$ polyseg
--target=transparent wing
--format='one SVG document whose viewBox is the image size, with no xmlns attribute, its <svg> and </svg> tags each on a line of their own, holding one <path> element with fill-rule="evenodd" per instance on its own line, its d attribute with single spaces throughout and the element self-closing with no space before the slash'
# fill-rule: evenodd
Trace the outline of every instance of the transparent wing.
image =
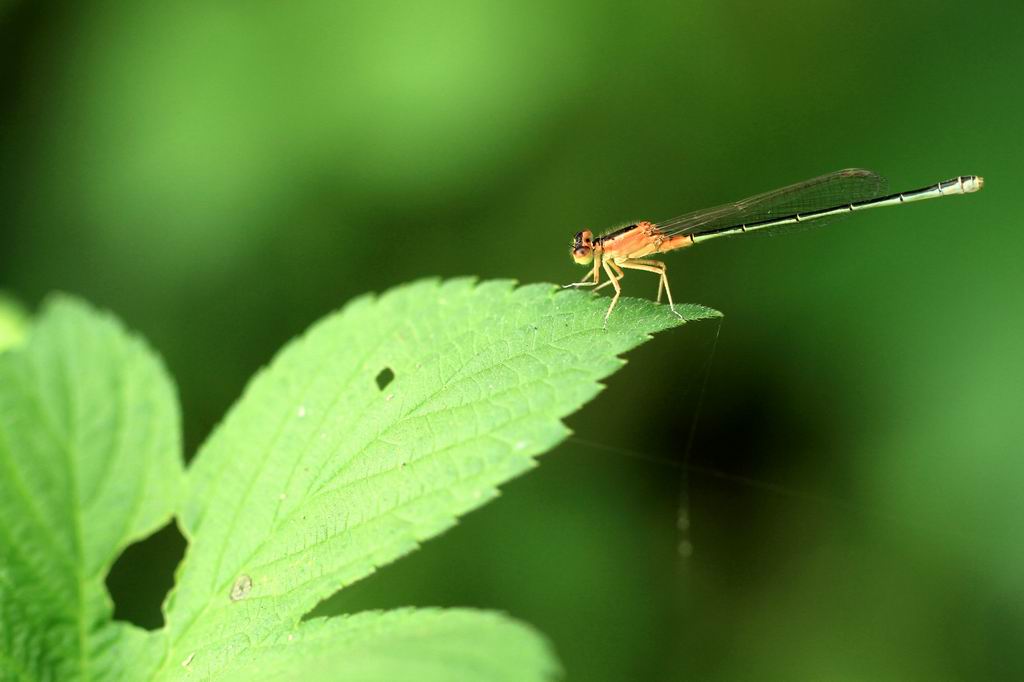
<svg viewBox="0 0 1024 682">
<path fill-rule="evenodd" d="M 845 205 L 885 196 L 887 183 L 883 177 L 871 171 L 860 169 L 845 169 L 738 201 L 708 209 L 699 210 L 655 224 L 666 235 L 694 234 L 742 224 L 751 224 L 801 213 L 806 213 Z"/>
</svg>

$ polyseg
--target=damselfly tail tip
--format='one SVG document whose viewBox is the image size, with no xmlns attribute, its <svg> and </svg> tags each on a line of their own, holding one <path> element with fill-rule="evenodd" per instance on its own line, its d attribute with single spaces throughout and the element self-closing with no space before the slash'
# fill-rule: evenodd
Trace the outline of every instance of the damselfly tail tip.
<svg viewBox="0 0 1024 682">
<path fill-rule="evenodd" d="M 980 191 L 984 185 L 984 178 L 980 176 L 967 176 L 962 179 L 965 193 Z"/>
</svg>

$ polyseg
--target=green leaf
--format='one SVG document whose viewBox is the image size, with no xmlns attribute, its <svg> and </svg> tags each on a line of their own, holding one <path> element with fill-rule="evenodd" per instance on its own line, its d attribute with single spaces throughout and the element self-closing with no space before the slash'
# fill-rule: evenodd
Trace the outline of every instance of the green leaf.
<svg viewBox="0 0 1024 682">
<path fill-rule="evenodd" d="M 497 494 L 495 487 L 532 467 L 535 457 L 559 443 L 568 433 L 561 420 L 601 390 L 598 381 L 623 365 L 618 355 L 648 339 L 650 333 L 683 323 L 665 307 L 633 299 L 622 300 L 605 329 L 603 321 L 607 300 L 577 291 L 558 291 L 548 284 L 515 288 L 512 283 L 463 280 L 425 281 L 355 300 L 285 347 L 266 370 L 259 373 L 199 453 L 189 473 L 189 492 L 180 511 L 180 524 L 190 543 L 176 586 L 165 605 L 170 651 L 162 671 L 166 677 L 206 676 L 259 664 L 261 653 L 284 633 L 296 633 L 301 617 L 333 592 L 412 550 Z M 367 621 L 353 618 L 329 626 L 341 641 L 360 641 L 353 629 Z M 677 307 L 687 320 L 717 316 L 717 312 L 697 306 Z M 414 613 L 395 620 L 396 627 L 422 628 L 425 617 Z M 513 670 L 519 679 L 539 679 L 525 669 Z M 501 644 L 486 655 L 504 656 Z"/>
<path fill-rule="evenodd" d="M 334 679 L 349 682 L 494 682 L 550 679 L 559 671 L 546 644 L 527 627 L 493 613 L 466 609 L 402 609 L 388 612 L 367 612 L 354 615 L 303 622 L 295 631 L 280 635 L 264 645 L 252 663 L 231 669 L 221 680 L 244 682 L 263 680 L 278 682 Z"/>
<path fill-rule="evenodd" d="M 112 605 L 103 582 L 118 553 L 135 540 L 147 535 L 170 519 L 182 478 L 179 414 L 174 389 L 161 363 L 143 343 L 127 335 L 115 320 L 69 298 L 51 299 L 23 346 L 0 354 L 0 676 L 4 679 L 120 679 L 127 661 L 136 666 L 159 662 L 160 638 L 125 624 L 111 624 Z"/>
</svg>

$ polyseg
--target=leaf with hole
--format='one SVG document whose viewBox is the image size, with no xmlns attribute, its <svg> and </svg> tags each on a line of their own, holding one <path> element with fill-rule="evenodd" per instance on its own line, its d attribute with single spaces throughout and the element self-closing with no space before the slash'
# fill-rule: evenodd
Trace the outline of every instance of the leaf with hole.
<svg viewBox="0 0 1024 682">
<path fill-rule="evenodd" d="M 682 320 L 660 305 L 627 298 L 605 328 L 603 300 L 574 290 L 463 280 L 419 282 L 355 300 L 286 346 L 253 380 L 198 453 L 187 475 L 185 495 L 177 496 L 179 434 L 172 390 L 155 360 L 108 319 L 79 304 L 63 303 L 45 311 L 26 347 L 0 356 L 3 375 L 0 453 L 13 476 L 4 476 L 6 516 L 26 516 L 14 523 L 0 519 L 0 542 L 16 559 L 0 576 L 2 595 L 23 591 L 0 610 L 1 666 L 26 678 L 90 679 L 115 672 L 120 679 L 339 679 L 536 680 L 549 678 L 558 667 L 541 635 L 506 616 L 467 609 L 412 609 L 301 621 L 319 601 L 415 548 L 497 494 L 498 486 L 534 466 L 534 459 L 568 435 L 561 420 L 600 391 L 599 380 L 621 367 L 620 354 Z M 155 634 L 112 622 L 102 579 L 117 550 L 166 519 L 172 503 L 189 546 L 164 609 L 167 624 Z M 700 306 L 678 306 L 686 320 L 718 315 Z M 39 610 L 38 601 L 61 601 L 59 608 Z M 31 620 L 28 638 L 13 624 Z"/>
<path fill-rule="evenodd" d="M 162 637 L 112 620 L 112 605 L 103 580 L 118 554 L 131 542 L 149 534 L 169 520 L 183 482 L 179 416 L 174 387 L 158 359 L 143 343 L 127 334 L 115 320 L 71 299 L 59 297 L 50 300 L 23 345 L 0 354 L 0 679 L 120 679 L 133 670 L 153 669 L 162 656 Z"/>
</svg>

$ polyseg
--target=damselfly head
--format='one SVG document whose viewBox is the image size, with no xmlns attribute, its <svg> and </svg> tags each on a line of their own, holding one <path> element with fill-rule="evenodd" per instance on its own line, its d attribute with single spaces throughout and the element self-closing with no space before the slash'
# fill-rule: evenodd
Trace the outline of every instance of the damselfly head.
<svg viewBox="0 0 1024 682">
<path fill-rule="evenodd" d="M 572 251 L 572 257 L 577 264 L 590 264 L 593 260 L 593 241 L 592 232 L 588 230 L 584 230 L 575 234 Z"/>
</svg>

